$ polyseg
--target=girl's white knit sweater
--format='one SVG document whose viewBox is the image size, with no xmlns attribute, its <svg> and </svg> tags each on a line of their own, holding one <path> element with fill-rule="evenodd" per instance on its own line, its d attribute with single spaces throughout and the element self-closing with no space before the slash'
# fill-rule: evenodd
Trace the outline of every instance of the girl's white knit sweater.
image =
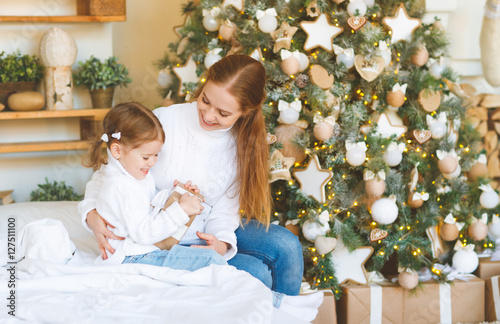
<svg viewBox="0 0 500 324">
<path fill-rule="evenodd" d="M 234 232 L 239 225 L 239 197 L 237 193 L 236 170 L 236 145 L 234 137 L 229 130 L 206 131 L 200 127 L 196 102 L 165 107 L 154 110 L 164 128 L 166 139 L 157 163 L 151 170 L 157 190 L 171 189 L 176 179 L 183 183 L 191 180 L 205 197 L 204 208 L 203 212 L 197 216 L 187 232 L 181 240 L 180 244 L 197 244 L 204 243 L 196 236 L 196 231 L 212 234 L 222 241 L 229 243 L 231 247 L 225 255 L 227 261 L 236 254 L 236 236 Z M 85 227 L 89 230 L 86 220 L 86 214 L 96 207 L 96 202 L 102 183 L 102 175 L 97 171 L 87 185 L 84 199 L 79 206 L 79 211 Z"/>
</svg>

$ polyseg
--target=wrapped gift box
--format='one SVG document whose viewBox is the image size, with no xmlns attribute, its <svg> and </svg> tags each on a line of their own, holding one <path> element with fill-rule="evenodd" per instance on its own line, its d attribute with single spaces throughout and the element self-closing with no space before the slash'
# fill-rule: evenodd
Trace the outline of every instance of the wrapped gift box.
<svg viewBox="0 0 500 324">
<path fill-rule="evenodd" d="M 414 294 L 409 291 L 404 291 L 403 301 L 404 317 L 403 324 L 427 324 L 444 323 L 448 324 L 460 322 L 467 323 L 473 323 L 485 321 L 485 281 L 476 277 L 470 277 L 468 281 L 456 280 L 451 284 L 440 284 L 434 281 L 422 282 L 422 289 L 418 288 Z"/>
<path fill-rule="evenodd" d="M 330 290 L 323 290 L 324 294 L 324 299 L 321 305 L 318 310 L 318 315 L 312 323 L 315 324 L 337 324 L 336 313 L 336 309 L 334 293 Z"/>
<path fill-rule="evenodd" d="M 499 282 L 500 276 L 494 276 L 485 280 L 485 316 L 487 321 L 495 321 L 500 319 L 500 301 Z"/>
<path fill-rule="evenodd" d="M 342 286 L 343 294 L 342 298 L 337 301 L 337 310 L 338 308 L 337 318 L 339 324 L 367 324 L 371 323 L 394 324 L 399 324 L 403 323 L 403 290 L 396 284 L 387 281 L 375 284 L 364 285 L 346 284 Z"/>
<path fill-rule="evenodd" d="M 478 277 L 484 279 L 491 278 L 491 277 L 500 275 L 500 261 L 491 261 L 491 257 L 486 257 L 488 258 L 479 258 L 479 265 L 475 272 L 473 273 Z"/>
</svg>

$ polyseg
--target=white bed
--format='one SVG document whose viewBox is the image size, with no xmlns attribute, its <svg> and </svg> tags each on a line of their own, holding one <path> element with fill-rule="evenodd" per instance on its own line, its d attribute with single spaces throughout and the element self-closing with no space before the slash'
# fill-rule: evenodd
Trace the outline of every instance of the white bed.
<svg viewBox="0 0 500 324">
<path fill-rule="evenodd" d="M 0 206 L 0 284 L 0 297 L 1 302 L 0 322 L 5 323 L 190 323 L 248 324 L 253 323 L 304 323 L 272 307 L 272 292 L 250 275 L 231 266 L 212 266 L 192 272 L 139 264 L 129 264 L 114 266 L 92 266 L 91 262 L 99 252 L 93 235 L 84 229 L 77 214 L 77 202 L 33 202 Z M 14 264 L 8 264 L 8 228 L 14 228 L 18 237 L 26 223 L 44 218 L 51 218 L 61 221 L 77 249 L 73 258 L 67 265 L 44 261 L 23 259 Z M 9 286 L 10 272 L 15 266 L 15 317 L 9 315 L 8 298 L 11 294 Z M 9 222 L 8 218 L 15 218 L 15 227 Z"/>
</svg>

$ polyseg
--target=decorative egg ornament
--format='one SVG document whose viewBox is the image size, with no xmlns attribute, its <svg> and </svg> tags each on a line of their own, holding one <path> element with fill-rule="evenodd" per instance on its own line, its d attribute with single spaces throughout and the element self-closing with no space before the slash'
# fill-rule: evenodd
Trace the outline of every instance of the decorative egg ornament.
<svg viewBox="0 0 500 324">
<path fill-rule="evenodd" d="M 473 181 L 477 181 L 478 179 L 482 177 L 486 177 L 488 173 L 487 164 L 482 162 L 477 161 L 475 164 L 473 164 L 469 172 L 468 171 L 468 176 L 469 180 Z M 487 157 L 483 155 L 485 158 Z"/>
<path fill-rule="evenodd" d="M 423 45 L 422 45 L 418 47 L 418 48 L 415 52 L 415 53 L 411 55 L 410 59 L 411 63 L 419 67 L 420 67 L 424 66 L 427 62 L 429 58 L 429 54 L 427 48 Z"/>
<path fill-rule="evenodd" d="M 337 64 L 343 63 L 346 67 L 347 69 L 351 69 L 354 65 L 354 59 L 355 57 L 353 48 L 350 48 L 344 49 L 337 45 L 333 44 L 333 48 L 336 55 L 337 55 L 336 60 Z"/>
<path fill-rule="evenodd" d="M 398 208 L 396 204 L 392 199 L 388 198 L 382 198 L 377 200 L 373 203 L 371 207 L 371 211 L 372 217 L 374 221 L 380 224 L 386 225 L 391 224 L 397 219 L 398 213 Z"/>
<path fill-rule="evenodd" d="M 377 173 L 368 170 L 364 172 L 365 190 L 370 197 L 381 197 L 385 191 L 386 187 L 385 179 L 386 179 L 385 171 L 383 169 Z"/>
<path fill-rule="evenodd" d="M 218 54 L 221 52 L 222 52 L 222 48 L 216 48 L 214 49 L 209 51 L 205 57 L 204 62 L 206 68 L 208 69 L 214 64 L 218 61 L 222 59 L 221 55 Z"/>
<path fill-rule="evenodd" d="M 221 24 L 219 20 L 215 18 L 220 13 L 220 9 L 218 8 L 214 8 L 210 10 L 203 9 L 203 19 L 202 23 L 205 29 L 211 32 L 218 31 Z"/>
<path fill-rule="evenodd" d="M 333 116 L 329 116 L 325 118 L 318 114 L 314 114 L 314 122 L 315 124 L 313 129 L 313 133 L 316 139 L 320 141 L 325 141 L 329 139 L 333 136 L 334 132 L 334 127 L 336 123 L 335 119 Z"/>
<path fill-rule="evenodd" d="M 457 169 L 459 164 L 458 165 L 459 158 L 454 150 L 447 152 L 439 150 L 438 151 L 437 149 L 436 154 L 439 160 L 438 163 L 438 167 L 440 171 L 444 174 L 449 174 L 453 173 Z"/>
<path fill-rule="evenodd" d="M 397 83 L 393 86 L 392 91 L 387 92 L 386 99 L 387 103 L 391 106 L 395 108 L 401 107 L 405 102 L 405 96 L 407 85 L 408 84 L 399 85 L 401 84 Z"/>
<path fill-rule="evenodd" d="M 432 138 L 436 139 L 440 139 L 444 137 L 448 130 L 447 123 L 447 116 L 445 112 L 441 112 L 435 117 L 428 115 L 426 117 L 426 121 L 432 136 Z"/>
</svg>

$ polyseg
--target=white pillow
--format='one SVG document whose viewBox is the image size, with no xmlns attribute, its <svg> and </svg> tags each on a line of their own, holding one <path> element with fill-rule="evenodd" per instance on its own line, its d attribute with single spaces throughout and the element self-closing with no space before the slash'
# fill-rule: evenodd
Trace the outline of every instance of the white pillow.
<svg viewBox="0 0 500 324">
<path fill-rule="evenodd" d="M 1 262 L 7 259 L 8 234 L 9 224 L 11 229 L 14 228 L 16 235 L 16 245 L 20 244 L 17 238 L 26 224 L 38 220 L 45 218 L 51 218 L 61 221 L 68 232 L 71 240 L 76 246 L 76 247 L 84 252 L 96 255 L 100 255 L 98 245 L 93 234 L 87 231 L 81 223 L 81 219 L 77 211 L 78 201 L 58 201 L 56 202 L 35 202 L 17 203 L 0 206 L 0 236 L 1 252 L 0 259 L 0 264 L 5 264 Z M 15 227 L 8 220 L 12 218 L 15 218 Z"/>
</svg>

